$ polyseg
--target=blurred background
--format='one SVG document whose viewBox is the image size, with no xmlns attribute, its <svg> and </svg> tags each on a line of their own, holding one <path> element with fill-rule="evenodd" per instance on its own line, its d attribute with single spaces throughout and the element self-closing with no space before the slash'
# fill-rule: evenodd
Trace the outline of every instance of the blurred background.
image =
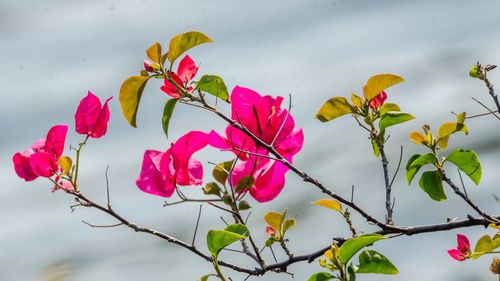
<svg viewBox="0 0 500 281">
<path fill-rule="evenodd" d="M 161 128 L 161 116 L 166 95 L 158 89 L 162 81 L 151 81 L 145 90 L 139 113 L 137 130 L 127 125 L 118 104 L 118 91 L 123 80 L 141 70 L 146 48 L 157 40 L 166 46 L 173 35 L 192 30 L 202 31 L 214 39 L 215 43 L 201 46 L 188 53 L 201 66 L 199 72 L 222 75 L 229 88 L 240 85 L 252 88 L 263 94 L 292 96 L 294 121 L 305 130 L 305 144 L 294 163 L 347 198 L 354 184 L 356 202 L 381 219 L 384 215 L 384 196 L 381 160 L 373 157 L 367 136 L 350 117 L 324 124 L 314 119 L 314 115 L 324 101 L 333 96 L 347 96 L 353 91 L 360 94 L 366 79 L 376 73 L 394 73 L 405 77 L 406 82 L 388 90 L 389 101 L 398 103 L 404 111 L 412 113 L 417 119 L 389 130 L 391 136 L 387 145 L 391 173 L 395 172 L 400 146 L 404 147 L 403 164 L 414 153 L 424 151 L 406 139 L 408 133 L 426 123 L 437 129 L 440 123 L 455 120 L 450 111 L 474 114 L 486 112 L 471 97 L 494 106 L 482 82 L 467 75 L 474 62 L 500 64 L 499 1 L 345 1 L 341 0 L 281 1 L 115 1 L 58 1 L 2 0 L 0 4 L 0 74 L 2 78 L 0 97 L 0 275 L 2 280 L 194 280 L 214 270 L 210 264 L 180 248 L 145 234 L 136 233 L 125 227 L 91 228 L 81 221 L 102 225 L 116 222 L 95 210 L 78 208 L 72 213 L 69 207 L 75 201 L 61 192 L 50 193 L 51 183 L 42 179 L 27 184 L 15 175 L 10 157 L 17 151 L 23 151 L 56 123 L 74 125 L 73 116 L 79 101 L 90 89 L 102 99 L 114 96 L 110 106 L 112 116 L 107 137 L 88 143 L 82 155 L 81 190 L 96 201 L 105 203 L 105 171 L 108 164 L 112 204 L 119 213 L 140 225 L 151 227 L 191 242 L 199 206 L 184 204 L 163 208 L 163 199 L 140 192 L 135 183 L 145 149 L 165 150 L 169 143 Z M 494 276 L 487 270 L 492 257 L 483 257 L 476 261 L 459 263 L 449 257 L 445 250 L 456 247 L 456 233 L 468 234 L 474 244 L 481 235 L 495 233 L 479 227 L 407 237 L 401 237 L 377 243 L 374 248 L 390 258 L 400 271 L 398 276 L 359 276 L 359 280 L 494 280 Z M 250 200 L 253 207 L 249 222 L 258 243 L 263 244 L 266 238 L 262 217 L 267 211 L 289 209 L 289 214 L 298 219 L 298 226 L 289 232 L 290 248 L 295 254 L 304 254 L 328 245 L 332 237 L 349 235 L 341 216 L 309 203 L 323 197 L 318 190 L 289 172 L 285 189 L 272 203 L 260 204 Z M 456 135 L 450 141 L 450 150 L 459 147 L 476 150 L 483 164 L 483 179 L 479 188 L 466 178 L 469 196 L 489 212 L 498 214 L 499 206 L 492 195 L 498 193 L 500 123 L 491 116 L 469 120 L 470 136 Z M 449 199 L 441 203 L 431 201 L 415 183 L 408 187 L 401 170 L 394 186 L 396 223 L 402 225 L 442 223 L 448 218 L 464 218 L 474 212 L 448 190 Z M 171 141 L 192 129 L 223 129 L 226 125 L 214 116 L 187 106 L 177 106 L 170 128 Z M 196 245 L 203 250 L 207 229 L 224 227 L 219 210 L 204 206 Z M 297 281 L 323 269 L 315 262 L 295 264 L 289 268 Z M 232 155 L 209 149 L 197 154 L 209 176 L 212 168 L 206 161 L 228 160 Z M 224 252 L 221 257 L 248 266 L 256 265 L 230 252 Z M 291 280 L 291 276 L 272 274 L 259 278 L 252 277 L 247 280 Z M 354 224 L 366 232 L 376 230 L 354 214 Z M 66 144 L 76 145 L 82 139 L 71 130 Z M 246 276 L 226 269 L 226 274 L 236 280 L 243 280 Z M 185 187 L 190 196 L 202 195 L 199 187 Z M 500 85 L 500 73 L 493 71 L 490 76 L 493 83 Z M 279 249 L 275 249 L 279 259 L 285 257 Z M 449 173 L 456 179 L 456 172 L 450 168 Z M 267 249 L 264 254 L 268 260 L 272 259 Z"/>
</svg>

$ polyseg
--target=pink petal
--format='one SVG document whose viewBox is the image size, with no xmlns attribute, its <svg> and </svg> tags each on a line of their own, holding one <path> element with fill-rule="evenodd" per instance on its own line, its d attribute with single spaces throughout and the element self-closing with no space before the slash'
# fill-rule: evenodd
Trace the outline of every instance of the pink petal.
<svg viewBox="0 0 500 281">
<path fill-rule="evenodd" d="M 64 151 L 64 147 L 66 136 L 68 129 L 68 125 L 56 125 L 51 128 L 47 134 L 47 137 L 45 143 L 45 151 L 51 155 L 56 160 L 61 156 L 63 151 Z"/>
<path fill-rule="evenodd" d="M 95 126 L 97 120 L 101 112 L 101 103 L 98 97 L 91 92 L 89 90 L 87 96 L 83 98 L 80 102 L 74 117 L 75 117 L 75 130 L 80 134 L 86 135 L 91 134 Z"/>
<path fill-rule="evenodd" d="M 165 179 L 160 170 L 160 163 L 165 153 L 158 151 L 150 150 L 146 150 L 144 154 L 142 166 L 140 174 L 136 180 L 136 185 L 144 192 L 155 195 L 163 197 L 168 197 L 172 195 L 174 188 L 166 188 L 166 183 Z"/>
<path fill-rule="evenodd" d="M 462 253 L 471 251 L 470 250 L 470 244 L 469 240 L 466 236 L 461 234 L 457 234 L 457 239 L 458 245 L 457 249 L 461 251 L 462 251 Z"/>
<path fill-rule="evenodd" d="M 183 84 L 186 84 L 193 79 L 197 72 L 198 71 L 198 67 L 196 67 L 195 62 L 191 59 L 189 55 L 186 55 L 180 62 L 179 64 L 177 73 Z"/>
<path fill-rule="evenodd" d="M 25 155 L 25 154 L 19 152 L 15 154 L 14 153 L 13 160 L 15 171 L 18 176 L 26 181 L 31 181 L 37 178 L 39 176 L 37 175 L 36 175 L 31 167 L 30 161 L 30 157 Z"/>
<path fill-rule="evenodd" d="M 274 162 L 274 164 L 266 171 L 255 179 L 254 186 L 250 188 L 250 193 L 257 201 L 261 202 L 265 202 L 270 201 L 276 197 L 280 193 L 284 186 L 285 182 L 285 174 L 289 169 L 280 162 Z"/>
<path fill-rule="evenodd" d="M 58 166 L 55 158 L 50 154 L 46 152 L 37 152 L 30 156 L 30 162 L 31 168 L 36 175 L 39 176 L 45 177 L 49 177 L 53 176 Z"/>
<path fill-rule="evenodd" d="M 99 138 L 106 134 L 107 130 L 107 126 L 110 118 L 110 113 L 108 105 L 108 103 L 112 98 L 113 97 L 109 97 L 105 102 L 102 108 L 99 113 L 99 115 L 95 122 L 93 127 L 92 128 L 90 135 L 93 138 Z"/>
<path fill-rule="evenodd" d="M 190 168 L 191 158 L 194 153 L 205 147 L 208 143 L 209 135 L 200 131 L 191 131 L 180 138 L 174 143 L 171 150 L 174 162 L 174 166 L 176 171 L 176 183 L 179 185 L 184 185 L 201 184 L 202 175 L 201 164 L 191 163 L 194 164 L 191 172 Z M 192 171 L 196 174 L 191 174 Z"/>
<path fill-rule="evenodd" d="M 456 249 L 451 249 L 447 251 L 450 256 L 454 259 L 458 261 L 463 261 L 465 259 L 462 254 L 460 250 Z"/>
</svg>

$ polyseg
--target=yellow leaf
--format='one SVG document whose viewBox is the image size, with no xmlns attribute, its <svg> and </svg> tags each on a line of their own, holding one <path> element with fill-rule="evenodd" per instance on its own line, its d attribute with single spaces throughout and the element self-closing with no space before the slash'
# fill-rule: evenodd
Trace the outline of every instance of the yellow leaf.
<svg viewBox="0 0 500 281">
<path fill-rule="evenodd" d="M 327 208 L 337 211 L 341 213 L 342 213 L 342 208 L 341 204 L 337 200 L 331 199 L 321 199 L 311 203 L 313 204 Z"/>
<path fill-rule="evenodd" d="M 336 118 L 347 114 L 352 113 L 352 108 L 348 101 L 343 97 L 334 97 L 325 102 L 320 109 L 316 115 L 316 119 L 320 120 L 322 122 L 326 122 Z"/>
<path fill-rule="evenodd" d="M 410 141 L 411 140 L 417 144 L 421 144 L 425 142 L 426 141 L 426 137 L 424 135 L 417 131 L 414 131 L 409 134 Z"/>
<path fill-rule="evenodd" d="M 63 174 L 68 175 L 69 177 L 69 173 L 71 169 L 72 165 L 72 159 L 68 156 L 61 156 L 58 160 L 58 164 L 61 168 L 63 170 Z"/>
<path fill-rule="evenodd" d="M 147 49 L 146 53 L 149 59 L 156 63 L 160 63 L 162 47 L 161 47 L 160 43 L 156 42 L 154 44 Z"/>
<path fill-rule="evenodd" d="M 214 41 L 206 35 L 200 32 L 194 31 L 185 33 L 181 34 L 175 36 L 170 40 L 168 54 L 168 60 L 172 63 L 180 56 L 185 52 L 190 49 L 201 44 L 210 43 Z"/>
<path fill-rule="evenodd" d="M 363 88 L 363 94 L 366 100 L 370 100 L 376 96 L 382 91 L 394 85 L 404 81 L 402 77 L 396 75 L 390 74 L 381 74 L 370 77 Z"/>
<path fill-rule="evenodd" d="M 122 111 L 126 119 L 131 126 L 137 127 L 136 123 L 136 119 L 138 108 L 143 91 L 147 81 L 151 77 L 141 76 L 131 76 L 125 80 L 121 86 L 119 96 L 119 100 Z"/>
</svg>

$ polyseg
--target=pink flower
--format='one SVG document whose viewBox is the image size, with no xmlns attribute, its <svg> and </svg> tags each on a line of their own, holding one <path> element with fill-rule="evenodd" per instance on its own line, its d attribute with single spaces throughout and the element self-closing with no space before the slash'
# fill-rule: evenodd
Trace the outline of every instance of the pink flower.
<svg viewBox="0 0 500 281">
<path fill-rule="evenodd" d="M 469 239 L 464 235 L 460 234 L 457 234 L 457 242 L 458 244 L 456 249 L 451 249 L 447 251 L 450 256 L 454 259 L 458 261 L 462 261 L 471 257 L 471 251 Z"/>
<path fill-rule="evenodd" d="M 169 72 L 171 79 L 175 81 L 177 85 L 183 88 L 188 92 L 192 91 L 192 87 L 188 83 L 193 79 L 196 74 L 198 70 L 198 67 L 196 67 L 195 62 L 187 54 L 179 63 L 177 72 Z M 174 98 L 180 98 L 181 94 L 176 86 L 171 82 L 167 79 L 164 80 L 164 85 L 159 88 L 170 96 Z"/>
<path fill-rule="evenodd" d="M 37 141 L 29 148 L 23 152 L 17 152 L 13 157 L 13 162 L 16 173 L 18 176 L 26 181 L 31 181 L 40 176 L 43 177 L 51 177 L 58 171 L 58 160 L 63 153 L 65 140 L 68 129 L 68 125 L 56 125 L 51 128 L 47 134 L 46 139 L 41 139 Z"/>
<path fill-rule="evenodd" d="M 75 117 L 75 130 L 80 134 L 86 135 L 95 138 L 99 138 L 106 134 L 107 128 L 108 123 L 110 118 L 110 114 L 108 106 L 108 102 L 112 99 L 112 97 L 108 98 L 105 102 L 103 106 L 101 106 L 101 102 L 99 98 L 92 93 L 89 90 L 87 96 L 83 98 L 80 102 L 74 117 Z"/>
<path fill-rule="evenodd" d="M 383 91 L 381 92 L 371 100 L 369 104 L 370 108 L 375 109 L 377 109 L 381 107 L 384 103 L 387 98 L 387 94 Z"/>
<path fill-rule="evenodd" d="M 293 157 L 302 147 L 304 139 L 302 129 L 295 129 L 294 119 L 286 109 L 281 108 L 282 97 L 261 96 L 253 90 L 237 86 L 233 90 L 231 95 L 232 119 L 244 126 L 258 138 L 275 149 L 278 153 L 291 162 Z M 259 202 L 266 202 L 275 198 L 283 189 L 285 182 L 285 175 L 288 169 L 284 164 L 259 155 L 269 155 L 269 152 L 240 130 L 230 125 L 226 128 L 225 137 L 214 132 L 210 132 L 210 144 L 215 147 L 223 149 L 233 149 L 235 154 L 240 156 L 240 161 L 229 178 L 233 187 L 237 186 L 239 180 L 246 176 L 254 177 L 254 183 L 249 189 L 250 194 Z"/>
<path fill-rule="evenodd" d="M 208 142 L 208 134 L 198 131 L 191 131 L 177 140 L 167 151 L 163 152 L 152 150 L 145 150 L 141 171 L 136 181 L 137 186 L 144 192 L 155 195 L 165 197 L 170 197 L 175 190 L 176 186 L 198 185 L 202 184 L 203 172 L 201 162 L 195 159 L 191 159 L 193 154 L 206 146 Z"/>
</svg>

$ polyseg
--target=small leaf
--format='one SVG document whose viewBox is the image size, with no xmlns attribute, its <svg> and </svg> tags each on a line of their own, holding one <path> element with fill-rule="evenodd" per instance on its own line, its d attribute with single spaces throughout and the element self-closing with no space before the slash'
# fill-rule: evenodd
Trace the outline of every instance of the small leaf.
<svg viewBox="0 0 500 281">
<path fill-rule="evenodd" d="M 424 135 L 417 131 L 414 131 L 409 134 L 409 139 L 413 141 L 414 143 L 418 144 L 422 144 L 426 142 L 426 137 Z"/>
<path fill-rule="evenodd" d="M 63 172 L 63 174 L 69 176 L 70 171 L 72 166 L 72 159 L 68 156 L 62 156 L 57 160 L 58 164 L 61 168 Z"/>
<path fill-rule="evenodd" d="M 308 280 L 309 281 L 326 281 L 334 279 L 337 279 L 336 276 L 333 275 L 327 272 L 320 272 L 311 276 Z"/>
<path fill-rule="evenodd" d="M 224 230 L 210 230 L 207 235 L 207 243 L 208 249 L 212 255 L 216 258 L 221 250 L 227 246 L 239 240 L 244 239 L 248 237 L 248 235 L 242 235 L 249 232 L 245 225 L 230 225 Z"/>
<path fill-rule="evenodd" d="M 380 120 L 379 125 L 380 130 L 383 131 L 388 127 L 408 121 L 414 119 L 415 117 L 410 114 L 407 113 L 390 111 L 385 114 Z"/>
<path fill-rule="evenodd" d="M 253 186 L 254 182 L 254 177 L 252 176 L 243 176 L 238 183 L 236 188 L 235 191 L 238 192 L 242 192 L 249 188 Z"/>
<path fill-rule="evenodd" d="M 251 207 L 247 201 L 243 200 L 239 202 L 238 207 L 239 210 L 242 211 L 250 209 Z"/>
<path fill-rule="evenodd" d="M 148 58 L 152 61 L 156 63 L 160 63 L 162 48 L 160 44 L 161 43 L 156 42 L 148 48 L 146 52 Z"/>
<path fill-rule="evenodd" d="M 442 183 L 442 179 L 438 171 L 428 171 L 423 173 L 419 182 L 419 185 L 425 193 L 426 192 L 434 201 L 443 201 L 447 199 L 446 195 L 444 191 Z"/>
<path fill-rule="evenodd" d="M 358 268 L 357 273 L 365 273 L 386 274 L 398 274 L 399 272 L 395 266 L 383 255 L 373 250 L 366 250 L 361 252 L 358 258 L 360 263 Z"/>
<path fill-rule="evenodd" d="M 416 154 L 411 157 L 408 162 L 406 168 L 406 178 L 409 185 L 411 184 L 411 182 L 415 175 L 420 169 L 422 167 L 428 164 L 432 164 L 437 163 L 437 160 L 434 154 L 430 153 L 426 153 L 428 154 L 422 155 Z"/>
<path fill-rule="evenodd" d="M 400 107 L 396 104 L 395 103 L 391 103 L 387 102 L 389 103 L 385 103 L 380 107 L 379 112 L 380 116 L 384 116 L 387 113 L 392 111 L 393 112 L 398 112 L 400 111 Z"/>
<path fill-rule="evenodd" d="M 170 40 L 168 54 L 168 60 L 172 63 L 180 56 L 185 52 L 190 49 L 201 44 L 214 42 L 213 40 L 206 35 L 200 32 L 194 31 L 181 34 L 175 36 Z"/>
<path fill-rule="evenodd" d="M 476 259 L 485 253 L 491 252 L 500 247 L 500 234 L 497 233 L 493 238 L 493 240 L 490 236 L 486 235 L 485 235 L 480 238 L 476 244 L 474 251 L 474 253 L 472 256 L 473 259 Z"/>
<path fill-rule="evenodd" d="M 376 96 L 382 91 L 405 80 L 401 77 L 396 75 L 390 74 L 380 74 L 370 77 L 363 88 L 363 94 L 366 100 L 370 100 Z"/>
<path fill-rule="evenodd" d="M 168 134 L 169 124 L 171 119 L 176 105 L 178 101 L 178 99 L 171 99 L 166 102 L 163 112 L 162 121 L 162 126 L 165 134 L 168 139 Z"/>
<path fill-rule="evenodd" d="M 438 131 L 438 143 L 439 147 L 444 151 L 447 147 L 449 136 L 457 132 L 463 132 L 466 136 L 468 133 L 468 128 L 463 123 L 449 122 L 441 125 Z"/>
<path fill-rule="evenodd" d="M 283 222 L 282 237 L 283 237 L 286 232 L 291 228 L 296 226 L 296 220 L 293 218 L 289 219 L 287 219 Z"/>
<path fill-rule="evenodd" d="M 199 81 L 196 87 L 200 89 L 204 92 L 206 92 L 223 100 L 224 101 L 229 103 L 229 94 L 227 90 L 227 88 L 222 78 L 216 75 L 204 75 Z"/>
<path fill-rule="evenodd" d="M 214 167 L 212 174 L 215 180 L 225 186 L 229 173 L 233 164 L 233 160 L 229 161 L 228 161 L 221 163 Z"/>
<path fill-rule="evenodd" d="M 320 109 L 316 115 L 316 119 L 320 120 L 322 122 L 326 122 L 339 117 L 353 112 L 350 104 L 348 102 L 344 97 L 334 97 L 325 102 Z"/>
<path fill-rule="evenodd" d="M 284 213 L 280 213 L 272 211 L 270 211 L 264 216 L 264 220 L 265 220 L 267 224 L 275 229 L 277 233 L 281 233 L 282 225 L 286 214 L 286 210 Z"/>
<path fill-rule="evenodd" d="M 131 126 L 137 127 L 136 122 L 136 118 L 139 105 L 142 94 L 145 86 L 150 77 L 140 76 L 131 76 L 125 80 L 121 86 L 119 96 L 119 100 L 122 111 L 126 119 Z"/>
<path fill-rule="evenodd" d="M 207 184 L 206 185 L 203 189 L 204 194 L 209 195 L 215 195 L 219 197 L 221 196 L 221 189 L 218 184 L 214 182 L 211 182 Z"/>
<path fill-rule="evenodd" d="M 361 108 L 363 104 L 363 100 L 362 98 L 358 96 L 353 93 L 351 93 L 351 100 L 353 105 L 359 108 Z"/>
<path fill-rule="evenodd" d="M 448 155 L 445 161 L 451 162 L 457 166 L 461 171 L 468 175 L 471 180 L 477 185 L 478 185 L 481 179 L 482 174 L 482 170 L 480 162 L 477 155 L 474 151 L 470 150 L 457 149 Z"/>
<path fill-rule="evenodd" d="M 339 201 L 332 199 L 321 199 L 311 203 L 313 204 L 327 208 L 338 212 L 342 214 L 342 207 Z"/>
<path fill-rule="evenodd" d="M 386 238 L 382 235 L 378 234 L 365 234 L 348 240 L 341 245 L 339 253 L 340 260 L 343 264 L 347 264 L 350 259 L 360 250 L 365 247 L 370 245 L 377 241 Z"/>
<path fill-rule="evenodd" d="M 380 150 L 375 140 L 371 139 L 372 148 L 373 150 L 374 156 L 378 158 L 380 155 Z"/>
</svg>

